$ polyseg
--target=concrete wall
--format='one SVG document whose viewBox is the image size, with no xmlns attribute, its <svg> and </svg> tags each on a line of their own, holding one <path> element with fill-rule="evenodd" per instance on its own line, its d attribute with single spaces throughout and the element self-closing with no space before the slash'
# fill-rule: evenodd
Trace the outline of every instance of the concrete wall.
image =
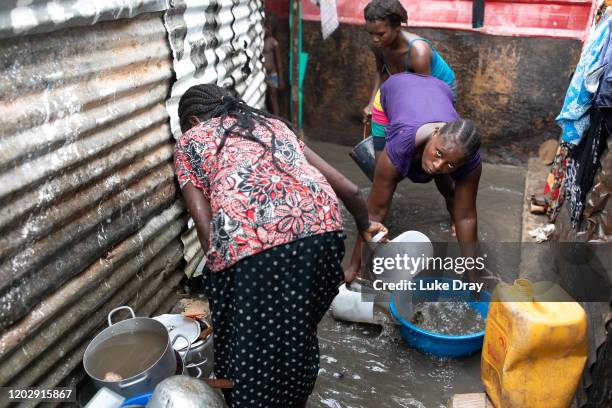
<svg viewBox="0 0 612 408">
<path fill-rule="evenodd" d="M 560 110 L 572 72 L 578 61 L 582 43 L 576 40 L 545 38 L 528 38 L 493 36 L 455 30 L 415 29 L 416 33 L 430 39 L 456 72 L 459 84 L 458 110 L 462 116 L 474 119 L 481 127 L 484 144 L 483 153 L 489 159 L 512 163 L 524 162 L 529 154 L 533 154 L 541 142 L 549 138 L 558 138 L 559 130 L 553 120 Z M 304 22 L 303 49 L 310 54 L 304 86 L 304 125 L 307 137 L 346 144 L 354 144 L 362 135 L 361 110 L 369 99 L 375 68 L 374 58 L 369 50 L 369 36 L 363 26 L 343 24 L 328 40 L 322 42 L 319 22 Z M 284 48 L 288 43 L 285 23 L 280 23 L 278 38 Z"/>
</svg>

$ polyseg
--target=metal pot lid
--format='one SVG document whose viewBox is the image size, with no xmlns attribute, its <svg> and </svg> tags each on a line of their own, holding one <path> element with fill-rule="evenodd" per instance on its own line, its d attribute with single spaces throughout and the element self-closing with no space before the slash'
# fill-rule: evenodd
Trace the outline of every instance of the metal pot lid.
<svg viewBox="0 0 612 408">
<path fill-rule="evenodd" d="M 194 343 L 200 335 L 200 327 L 196 320 L 184 316 L 179 314 L 165 314 L 152 318 L 162 323 L 168 331 L 171 342 L 179 334 L 190 340 L 189 342 Z M 186 348 L 188 345 L 184 338 L 179 337 L 174 344 L 174 349 L 178 351 Z"/>
</svg>

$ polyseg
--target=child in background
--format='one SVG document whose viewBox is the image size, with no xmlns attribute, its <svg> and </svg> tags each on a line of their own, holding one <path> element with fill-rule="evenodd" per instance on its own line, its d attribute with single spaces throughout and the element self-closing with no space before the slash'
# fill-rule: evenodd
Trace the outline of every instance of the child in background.
<svg viewBox="0 0 612 408">
<path fill-rule="evenodd" d="M 282 65 L 279 43 L 275 37 L 275 25 L 269 17 L 265 22 L 265 30 L 264 53 L 266 74 L 267 92 L 267 102 L 268 108 L 274 115 L 279 116 L 280 112 L 278 97 L 278 92 L 284 90 L 284 85 Z"/>
</svg>

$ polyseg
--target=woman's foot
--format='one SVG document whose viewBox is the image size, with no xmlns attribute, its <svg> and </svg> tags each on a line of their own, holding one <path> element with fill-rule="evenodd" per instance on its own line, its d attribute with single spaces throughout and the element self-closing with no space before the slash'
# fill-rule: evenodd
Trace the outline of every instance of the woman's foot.
<svg viewBox="0 0 612 408">
<path fill-rule="evenodd" d="M 455 223 L 451 223 L 450 230 L 451 236 L 456 237 L 456 228 Z"/>
</svg>

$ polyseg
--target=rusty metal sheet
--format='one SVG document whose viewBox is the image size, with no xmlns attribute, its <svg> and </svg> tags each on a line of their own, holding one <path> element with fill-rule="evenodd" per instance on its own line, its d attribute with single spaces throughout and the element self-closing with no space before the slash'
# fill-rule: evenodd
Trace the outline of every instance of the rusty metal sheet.
<svg viewBox="0 0 612 408">
<path fill-rule="evenodd" d="M 176 81 L 173 85 L 171 95 L 166 105 L 170 117 L 171 129 L 176 139 L 180 136 L 180 128 L 177 114 L 178 102 L 183 93 L 191 86 L 201 83 L 212 83 L 233 88 L 249 105 L 263 107 L 265 92 L 265 72 L 263 64 L 263 44 L 264 40 L 263 19 L 263 2 L 259 0 L 176 0 L 173 7 L 165 13 L 164 20 L 173 54 L 173 64 L 176 75 Z"/>
<path fill-rule="evenodd" d="M 79 364 L 85 347 L 104 322 L 106 313 L 120 304 L 133 304 L 141 314 L 152 313 L 176 298 L 177 285 L 182 277 L 183 246 L 179 238 L 186 228 L 186 212 L 178 198 L 172 162 L 173 143 L 165 103 L 174 77 L 171 53 L 161 13 L 146 13 L 134 18 L 126 18 L 154 9 L 166 9 L 165 2 L 142 0 L 134 1 L 112 0 L 96 8 L 95 22 L 78 17 L 50 27 L 41 19 L 38 25 L 21 33 L 55 30 L 46 34 L 22 35 L 4 39 L 0 44 L 0 107 L 4 114 L 0 121 L 0 367 L 0 383 L 24 386 L 60 384 Z M 10 5 L 4 3 L 0 8 L 0 33 L 6 37 L 2 22 Z M 25 7 L 52 3 L 22 0 L 18 5 Z M 75 1 L 54 2 L 75 5 Z"/>
<path fill-rule="evenodd" d="M 102 1 L 80 0 L 3 0 L 0 4 L 0 38 L 6 38 L 21 35 L 49 32 L 68 27 L 87 25 L 92 25 L 102 21 L 132 18 L 142 13 L 166 10 L 169 6 L 170 0 L 106 0 Z"/>
<path fill-rule="evenodd" d="M 147 14 L 135 19 L 100 23 L 95 28 L 81 27 L 47 34 L 13 38 L 3 41 L 0 50 L 3 69 L 0 106 L 6 114 L 0 124 L 0 201 L 1 205 L 0 280 L 0 327 L 5 328 L 14 323 L 47 295 L 144 225 L 147 219 L 177 199 L 170 156 L 172 146 L 164 104 L 172 78 L 170 52 L 160 14 Z M 143 151 L 140 138 L 148 149 Z"/>
<path fill-rule="evenodd" d="M 79 300 L 83 293 L 92 291 L 112 276 L 119 274 L 134 274 L 141 270 L 148 260 L 176 238 L 176 227 L 180 231 L 184 223 L 183 217 L 184 209 L 180 201 L 157 216 L 148 221 L 144 227 L 135 234 L 119 244 L 109 252 L 101 262 L 97 262 L 91 265 L 84 271 L 36 306 L 17 324 L 0 336 L 0 360 L 8 360 L 10 353 L 33 333 L 46 324 L 50 324 L 58 310 L 66 309 L 70 305 Z"/>
<path fill-rule="evenodd" d="M 69 376 L 82 376 L 79 367 L 86 345 L 103 325 L 108 311 L 121 304 L 133 305 L 141 316 L 167 312 L 177 301 L 177 287 L 185 275 L 201 270 L 205 258 L 193 229 L 184 234 L 186 246 L 179 239 L 186 230 L 186 212 L 177 195 L 172 163 L 173 141 L 171 116 L 176 114 L 176 103 L 186 88 L 196 82 L 212 82 L 232 87 L 250 104 L 262 107 L 265 93 L 265 76 L 263 64 L 263 7 L 262 0 L 113 0 L 100 3 L 77 0 L 11 0 L 0 5 L 0 107 L 4 114 L 0 122 L 0 385 L 52 387 L 66 382 Z M 189 262 L 181 266 L 185 252 Z"/>
<path fill-rule="evenodd" d="M 9 378 L 13 379 L 10 384 L 19 387 L 25 387 L 36 382 L 43 375 L 68 352 L 83 340 L 93 338 L 100 323 L 105 318 L 104 313 L 118 304 L 124 304 L 130 299 L 138 298 L 145 299 L 155 295 L 146 285 L 152 286 L 151 289 L 157 289 L 161 279 L 167 278 L 170 273 L 175 270 L 182 257 L 182 248 L 179 242 L 173 240 L 140 270 L 130 271 L 132 273 L 115 273 L 103 282 L 99 290 L 81 299 L 42 330 L 39 335 L 22 344 L 8 359 L 2 362 L 0 370 L 0 383 L 6 383 Z M 92 310 L 96 311 L 94 316 L 90 315 Z M 15 381 L 18 373 L 20 378 Z"/>
</svg>

